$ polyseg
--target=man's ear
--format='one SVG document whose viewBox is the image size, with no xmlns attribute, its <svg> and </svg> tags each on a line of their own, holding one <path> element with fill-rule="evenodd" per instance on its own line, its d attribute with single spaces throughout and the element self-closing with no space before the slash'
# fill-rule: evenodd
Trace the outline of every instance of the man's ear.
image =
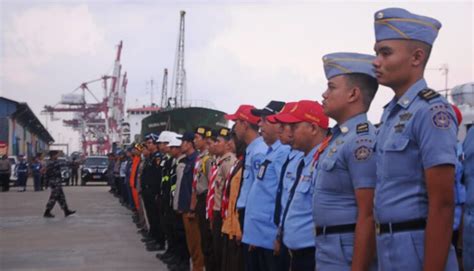
<svg viewBox="0 0 474 271">
<path fill-rule="evenodd" d="M 412 66 L 417 67 L 423 65 L 423 64 L 425 61 L 427 56 L 425 51 L 421 48 L 415 48 L 412 53 L 411 62 Z"/>
<path fill-rule="evenodd" d="M 361 95 L 361 91 L 359 87 L 358 86 L 354 86 L 349 90 L 348 101 L 350 103 L 351 103 L 355 102 L 359 100 Z"/>
</svg>

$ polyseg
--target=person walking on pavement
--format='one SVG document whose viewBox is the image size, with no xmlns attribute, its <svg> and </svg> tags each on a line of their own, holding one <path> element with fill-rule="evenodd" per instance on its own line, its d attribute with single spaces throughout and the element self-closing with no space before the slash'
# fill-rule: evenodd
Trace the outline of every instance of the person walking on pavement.
<svg viewBox="0 0 474 271">
<path fill-rule="evenodd" d="M 31 166 L 32 176 L 33 174 L 34 186 L 34 191 L 40 191 L 41 189 L 41 178 L 42 172 L 41 174 L 42 169 L 42 165 L 39 159 L 39 155 L 34 158 L 34 161 Z"/>
<path fill-rule="evenodd" d="M 61 172 L 60 163 L 57 158 L 58 158 L 59 151 L 50 151 L 50 162 L 47 166 L 45 176 L 48 180 L 51 188 L 51 193 L 48 201 L 46 205 L 46 209 L 44 213 L 44 218 L 55 218 L 51 211 L 57 201 L 63 210 L 66 218 L 67 217 L 77 212 L 68 208 L 64 192 L 63 191 L 61 183 Z"/>
<path fill-rule="evenodd" d="M 28 175 L 28 167 L 29 167 L 27 162 L 25 159 L 24 155 L 19 155 L 19 160 L 20 160 L 15 169 L 16 173 L 18 177 L 17 182 L 18 192 L 24 192 L 26 191 L 26 187 Z"/>
<path fill-rule="evenodd" d="M 7 155 L 6 154 L 1 157 L 0 162 L 0 183 L 2 191 L 3 192 L 9 191 L 10 184 L 11 166 L 10 160 L 9 160 Z"/>
</svg>

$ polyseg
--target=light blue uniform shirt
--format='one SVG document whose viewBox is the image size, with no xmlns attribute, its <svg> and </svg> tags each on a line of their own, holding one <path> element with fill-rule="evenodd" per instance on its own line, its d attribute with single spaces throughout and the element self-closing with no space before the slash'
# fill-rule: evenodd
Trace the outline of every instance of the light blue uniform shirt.
<svg viewBox="0 0 474 271">
<path fill-rule="evenodd" d="M 300 151 L 293 149 L 292 149 L 288 156 L 290 160 L 284 173 L 282 190 L 281 203 L 281 212 L 280 221 L 282 220 L 284 211 L 285 209 L 288 198 L 289 193 L 294 182 L 296 178 L 297 169 L 299 162 L 302 158 L 304 155 L 304 153 Z"/>
<path fill-rule="evenodd" d="M 466 198 L 466 190 L 464 185 L 462 182 L 463 170 L 464 170 L 462 162 L 459 160 L 462 155 L 462 144 L 458 142 L 457 147 L 457 155 L 458 159 L 456 160 L 455 171 L 455 177 L 454 192 L 455 206 L 454 219 L 453 230 L 457 230 L 459 228 L 461 220 L 463 206 L 465 202 Z"/>
<path fill-rule="evenodd" d="M 474 255 L 474 127 L 471 127 L 468 132 L 463 145 L 464 153 L 464 179 L 466 186 L 466 197 L 464 217 L 463 240 L 463 258 L 464 270 L 474 270 L 474 257 L 471 255 Z"/>
<path fill-rule="evenodd" d="M 243 174 L 244 174 L 241 189 L 236 205 L 237 209 L 245 208 L 248 194 L 255 178 L 256 174 L 257 174 L 261 164 L 264 160 L 264 156 L 268 148 L 264 141 L 262 137 L 257 137 L 247 146 L 246 151 L 245 162 Z"/>
<path fill-rule="evenodd" d="M 273 249 L 273 244 L 277 231 L 277 227 L 273 220 L 277 189 L 282 167 L 284 162 L 290 151 L 290 147 L 286 145 L 282 145 L 280 141 L 278 140 L 269 147 L 267 145 L 267 151 L 248 193 L 247 202 L 244 220 L 244 229 L 242 242 L 267 249 Z"/>
<path fill-rule="evenodd" d="M 375 220 L 379 223 L 400 222 L 418 219 L 426 218 L 428 214 L 428 198 L 425 180 L 424 170 L 438 165 L 447 164 L 455 165 L 456 158 L 456 140 L 457 126 L 454 113 L 449 103 L 442 97 L 434 92 L 430 95 L 423 91 L 427 88 L 425 80 L 421 79 L 411 86 L 403 96 L 398 99 L 394 98 L 385 108 L 382 117 L 382 123 L 378 131 L 376 159 L 377 163 L 377 181 L 374 200 Z"/>
<path fill-rule="evenodd" d="M 469 129 L 463 145 L 464 155 L 464 179 L 466 187 L 466 197 L 465 208 L 470 210 L 474 216 L 474 126 Z"/>
<path fill-rule="evenodd" d="M 328 146 L 320 156 L 316 172 L 315 191 L 313 197 L 313 213 L 314 221 L 317 226 L 325 226 L 351 224 L 356 223 L 358 211 L 355 193 L 355 189 L 375 187 L 376 177 L 375 170 L 375 155 L 373 154 L 375 145 L 375 128 L 367 120 L 365 113 L 353 117 L 340 125 L 336 125 L 332 130 L 333 136 Z"/>
<path fill-rule="evenodd" d="M 284 224 L 283 241 L 288 248 L 293 250 L 306 248 L 310 247 L 314 247 L 314 227 L 312 213 L 312 200 L 314 189 L 314 181 L 313 174 L 315 174 L 314 164 L 312 163 L 314 155 L 319 146 L 319 145 L 314 148 L 305 156 L 303 156 L 304 166 L 292 200 L 288 206 L 288 210 Z M 296 176 L 296 171 L 301 159 L 298 159 L 294 171 Z"/>
</svg>

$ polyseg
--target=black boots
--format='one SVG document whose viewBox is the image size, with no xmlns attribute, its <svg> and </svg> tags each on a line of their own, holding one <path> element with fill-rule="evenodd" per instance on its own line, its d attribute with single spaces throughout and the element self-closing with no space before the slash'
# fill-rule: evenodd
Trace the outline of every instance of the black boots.
<svg viewBox="0 0 474 271">
<path fill-rule="evenodd" d="M 53 218 L 55 217 L 51 212 L 50 210 L 46 210 L 43 216 L 46 218 Z M 77 212 L 75 210 L 71 210 L 67 209 L 64 211 L 65 217 L 67 217 Z"/>
<path fill-rule="evenodd" d="M 71 210 L 67 209 L 64 211 L 65 217 L 67 217 L 77 212 L 75 210 Z"/>
<path fill-rule="evenodd" d="M 55 215 L 51 214 L 50 210 L 46 210 L 43 216 L 46 218 L 54 218 L 54 216 Z"/>
</svg>

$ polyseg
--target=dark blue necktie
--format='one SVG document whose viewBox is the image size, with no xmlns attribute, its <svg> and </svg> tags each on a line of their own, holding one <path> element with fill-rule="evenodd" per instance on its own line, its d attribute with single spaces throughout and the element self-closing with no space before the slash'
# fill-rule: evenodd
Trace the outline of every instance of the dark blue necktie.
<svg viewBox="0 0 474 271">
<path fill-rule="evenodd" d="M 299 164 L 297 170 L 296 178 L 294 183 L 290 190 L 287 203 L 286 203 L 283 215 L 282 222 L 281 231 L 283 234 L 284 230 L 284 226 L 285 222 L 289 207 L 294 195 L 295 191 L 300 179 L 302 171 L 304 167 L 304 159 L 302 159 Z"/>
<path fill-rule="evenodd" d="M 281 213 L 281 201 L 283 186 L 283 182 L 286 171 L 288 165 L 291 160 L 289 156 L 288 157 L 282 167 L 280 178 L 279 182 L 276 196 L 276 200 L 274 212 L 274 222 L 277 227 L 279 226 Z"/>
</svg>

